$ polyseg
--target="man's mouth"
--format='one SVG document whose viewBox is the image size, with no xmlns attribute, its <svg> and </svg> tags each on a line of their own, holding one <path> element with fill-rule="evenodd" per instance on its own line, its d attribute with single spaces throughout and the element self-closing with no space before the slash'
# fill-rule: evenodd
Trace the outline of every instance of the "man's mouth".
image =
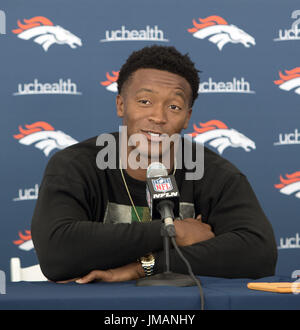
<svg viewBox="0 0 300 330">
<path fill-rule="evenodd" d="M 147 137 L 148 141 L 157 142 L 161 142 L 163 138 L 166 135 L 164 134 L 156 131 L 150 130 L 141 130 L 143 134 Z"/>
</svg>

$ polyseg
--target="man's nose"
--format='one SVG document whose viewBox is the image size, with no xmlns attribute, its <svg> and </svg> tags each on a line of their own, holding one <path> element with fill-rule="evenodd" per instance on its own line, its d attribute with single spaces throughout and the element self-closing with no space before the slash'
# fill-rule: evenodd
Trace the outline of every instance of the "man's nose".
<svg viewBox="0 0 300 330">
<path fill-rule="evenodd" d="M 151 121 L 157 124 L 164 124 L 167 122 L 166 111 L 162 105 L 158 105 L 153 108 L 149 117 L 149 121 Z"/>
</svg>

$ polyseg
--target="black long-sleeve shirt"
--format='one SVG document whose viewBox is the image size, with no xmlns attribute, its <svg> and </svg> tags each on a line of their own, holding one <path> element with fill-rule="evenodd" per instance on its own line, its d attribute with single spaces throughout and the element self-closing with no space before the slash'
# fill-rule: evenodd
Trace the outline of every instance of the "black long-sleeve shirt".
<svg viewBox="0 0 300 330">
<path fill-rule="evenodd" d="M 96 136 L 58 152 L 49 160 L 41 185 L 32 221 L 31 229 L 33 242 L 43 272 L 47 278 L 57 281 L 83 276 L 92 270 L 99 269 L 103 270 L 125 265 L 150 252 L 154 253 L 156 261 L 154 272 L 159 274 L 164 268 L 163 240 L 160 233 L 162 221 L 156 220 L 151 221 L 146 200 L 146 183 L 131 177 L 123 170 L 131 195 L 142 222 L 139 222 L 132 207 L 117 164 L 117 169 L 100 170 L 96 163 L 96 157 L 101 147 L 96 147 Z M 274 274 L 277 257 L 277 250 L 272 228 L 263 211 L 246 177 L 232 164 L 209 149 L 205 148 L 204 155 L 204 176 L 199 180 L 185 180 L 185 169 L 177 169 L 175 175 L 180 194 L 180 213 L 182 218 L 195 217 L 201 213 L 203 222 L 210 224 L 216 237 L 190 246 L 181 247 L 181 251 L 189 261 L 195 274 L 206 276 L 258 278 Z M 171 270 L 178 273 L 187 273 L 186 266 L 173 248 L 170 253 Z"/>
</svg>

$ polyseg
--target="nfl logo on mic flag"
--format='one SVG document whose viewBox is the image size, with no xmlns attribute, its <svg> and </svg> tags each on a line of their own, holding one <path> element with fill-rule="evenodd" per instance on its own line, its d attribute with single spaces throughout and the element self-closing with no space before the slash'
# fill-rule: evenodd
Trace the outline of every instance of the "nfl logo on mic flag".
<svg viewBox="0 0 300 330">
<path fill-rule="evenodd" d="M 179 218 L 179 192 L 176 181 L 174 176 L 162 176 L 157 178 L 148 178 L 147 181 L 146 196 L 147 200 L 150 210 L 150 214 L 152 219 L 160 219 L 160 214 L 157 209 L 157 205 L 161 200 L 165 199 L 169 199 L 174 202 L 174 210 L 173 210 L 175 218 Z"/>
<path fill-rule="evenodd" d="M 153 187 L 156 192 L 167 192 L 173 189 L 172 183 L 170 178 L 169 177 L 163 178 L 161 177 L 157 179 L 152 179 L 152 181 Z"/>
</svg>

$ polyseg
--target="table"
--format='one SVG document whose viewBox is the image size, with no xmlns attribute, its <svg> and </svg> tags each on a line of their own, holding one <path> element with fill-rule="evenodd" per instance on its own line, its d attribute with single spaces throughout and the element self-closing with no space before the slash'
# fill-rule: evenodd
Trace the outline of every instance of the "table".
<svg viewBox="0 0 300 330">
<path fill-rule="evenodd" d="M 8 282 L 6 288 L 6 294 L 0 295 L 0 310 L 14 309 L 40 310 L 81 310 L 85 309 L 102 310 L 200 310 L 200 295 L 197 287 L 136 287 L 134 281 L 119 283 L 93 283 L 81 285 L 76 283 L 58 284 L 50 282 Z M 203 288 L 206 310 L 263 310 L 272 309 L 281 310 L 285 309 L 290 310 L 300 310 L 300 294 L 289 294 L 266 292 L 247 289 L 247 283 L 255 281 L 250 279 L 230 279 L 207 277 L 199 277 Z M 275 276 L 256 280 L 260 282 L 292 282 L 292 278 Z"/>
</svg>

